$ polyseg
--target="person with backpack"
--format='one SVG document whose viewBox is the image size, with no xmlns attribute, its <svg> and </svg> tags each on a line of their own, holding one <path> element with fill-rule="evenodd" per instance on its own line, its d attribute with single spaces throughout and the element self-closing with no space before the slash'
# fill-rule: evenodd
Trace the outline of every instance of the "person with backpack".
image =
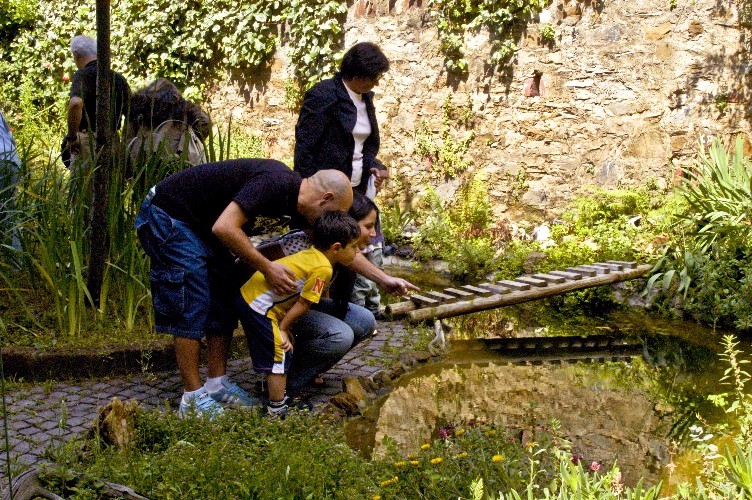
<svg viewBox="0 0 752 500">
<path fill-rule="evenodd" d="M 146 158 L 151 154 L 161 152 L 161 156 L 170 155 L 185 156 L 185 160 L 193 166 L 207 162 L 203 141 L 208 137 L 211 131 L 211 118 L 195 104 L 185 99 L 177 87 L 166 78 L 158 78 L 148 85 L 134 93 L 131 102 L 128 127 L 126 138 L 131 169 L 137 164 L 139 157 Z"/>
</svg>

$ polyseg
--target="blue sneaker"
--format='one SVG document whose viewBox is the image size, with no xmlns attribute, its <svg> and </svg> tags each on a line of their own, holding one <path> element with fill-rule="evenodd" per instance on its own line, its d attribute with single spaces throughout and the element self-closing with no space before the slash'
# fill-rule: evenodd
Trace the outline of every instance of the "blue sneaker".
<svg viewBox="0 0 752 500">
<path fill-rule="evenodd" d="M 244 390 L 234 382 L 230 381 L 227 376 L 223 376 L 221 380 L 222 386 L 218 391 L 208 393 L 215 402 L 225 404 L 229 404 L 237 406 L 259 406 L 261 403 L 259 399 L 251 396 Z"/>
<path fill-rule="evenodd" d="M 215 401 L 203 387 L 196 394 L 186 400 L 184 396 L 181 399 L 179 410 L 181 416 L 198 415 L 207 417 L 211 420 L 224 412 L 222 406 Z"/>
</svg>

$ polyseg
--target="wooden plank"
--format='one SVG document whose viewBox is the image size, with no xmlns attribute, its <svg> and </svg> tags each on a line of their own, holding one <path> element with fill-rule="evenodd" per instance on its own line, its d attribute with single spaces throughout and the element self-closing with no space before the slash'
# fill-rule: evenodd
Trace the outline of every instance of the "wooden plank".
<svg viewBox="0 0 752 500">
<path fill-rule="evenodd" d="M 605 267 L 601 267 L 593 265 L 581 265 L 577 268 L 584 269 L 588 269 L 592 271 L 594 271 L 599 274 L 609 274 L 611 270 L 610 269 L 610 268 Z"/>
<path fill-rule="evenodd" d="M 562 284 L 555 284 L 530 290 L 525 293 L 514 293 L 477 298 L 471 301 L 461 301 L 451 304 L 445 304 L 413 310 L 406 314 L 408 320 L 412 323 L 433 319 L 439 319 L 471 313 L 526 302 L 585 288 L 604 285 L 634 279 L 644 275 L 652 269 L 652 265 L 646 264 L 635 268 L 616 273 L 601 274 L 575 281 L 568 281 Z M 523 283 L 511 282 L 516 286 L 524 286 Z"/>
<path fill-rule="evenodd" d="M 445 288 L 444 293 L 450 294 L 455 296 L 461 299 L 471 299 L 474 294 L 468 291 L 455 288 Z"/>
<path fill-rule="evenodd" d="M 548 285 L 548 282 L 545 280 L 526 276 L 522 276 L 515 279 L 515 281 L 529 284 L 533 286 L 540 287 L 544 287 Z"/>
<path fill-rule="evenodd" d="M 588 269 L 581 266 L 576 267 L 567 267 L 566 270 L 567 272 L 578 273 L 586 277 L 592 277 L 596 276 L 597 272 L 595 269 Z"/>
<path fill-rule="evenodd" d="M 439 301 L 432 298 L 417 294 L 413 294 L 408 298 L 413 302 L 419 307 L 424 306 L 431 306 L 438 305 Z"/>
<path fill-rule="evenodd" d="M 637 267 L 637 263 L 632 261 L 623 261 L 611 260 L 607 260 L 606 263 L 610 263 L 619 264 L 628 269 L 633 269 Z"/>
<path fill-rule="evenodd" d="M 457 297 L 440 292 L 434 291 L 427 291 L 423 293 L 424 295 L 437 300 L 443 303 L 455 301 Z"/>
<path fill-rule="evenodd" d="M 571 272 L 555 270 L 548 273 L 549 274 L 562 277 L 566 279 L 573 280 L 577 280 L 582 279 L 583 275 L 584 274 Z"/>
<path fill-rule="evenodd" d="M 507 288 L 518 291 L 525 291 L 530 289 L 530 284 L 516 281 L 507 280 L 503 280 L 498 282 L 498 284 Z"/>
<path fill-rule="evenodd" d="M 462 289 L 477 295 L 484 296 L 493 295 L 491 294 L 495 293 L 488 289 L 482 288 L 476 287 L 478 286 L 469 285 L 465 285 L 460 287 Z"/>
<path fill-rule="evenodd" d="M 620 264 L 604 262 L 598 262 L 600 263 L 595 263 L 592 265 L 599 267 L 605 267 L 610 269 L 614 271 L 622 271 L 624 268 L 624 266 Z"/>
<path fill-rule="evenodd" d="M 491 283 L 480 283 L 477 287 L 486 288 L 492 291 L 496 294 L 503 294 L 510 293 L 509 289 L 503 286 L 497 284 Z"/>
<path fill-rule="evenodd" d="M 544 280 L 550 283 L 554 283 L 559 284 L 564 282 L 565 278 L 561 276 L 545 273 L 538 273 L 540 274 L 535 274 L 531 277 L 539 279 Z"/>
</svg>

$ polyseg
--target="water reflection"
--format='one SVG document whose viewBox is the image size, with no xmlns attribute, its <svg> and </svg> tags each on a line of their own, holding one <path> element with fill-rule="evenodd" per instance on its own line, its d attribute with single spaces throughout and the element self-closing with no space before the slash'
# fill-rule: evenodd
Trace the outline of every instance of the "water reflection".
<svg viewBox="0 0 752 500">
<path fill-rule="evenodd" d="M 693 325 L 650 323 L 641 316 L 618 314 L 602 320 L 553 326 L 541 324 L 541 318 L 523 311 L 487 314 L 485 320 L 480 314 L 469 320 L 454 322 L 454 329 L 448 337 L 452 342 L 445 362 L 424 367 L 401 380 L 390 394 L 372 407 L 363 418 L 350 424 L 351 444 L 377 456 L 385 452 L 381 442 L 388 435 L 405 454 L 416 451 L 421 444 L 437 437 L 439 428 L 453 422 L 460 423 L 473 419 L 497 422 L 513 430 L 523 443 L 529 426 L 555 418 L 560 421 L 562 435 L 571 441 L 574 453 L 604 463 L 618 462 L 627 484 L 633 484 L 642 476 L 650 483 L 657 482 L 669 461 L 672 441 L 680 440 L 695 412 L 700 411 L 707 418 L 719 413 L 706 402 L 705 394 L 719 391 L 717 384 L 725 367 L 717 360 L 717 337 Z M 607 351 L 595 356 L 585 356 L 591 363 L 566 353 L 536 358 L 493 349 L 494 343 L 476 339 L 515 336 L 548 338 L 552 336 L 594 334 L 621 338 L 638 350 L 629 353 L 632 360 L 614 361 Z"/>
</svg>

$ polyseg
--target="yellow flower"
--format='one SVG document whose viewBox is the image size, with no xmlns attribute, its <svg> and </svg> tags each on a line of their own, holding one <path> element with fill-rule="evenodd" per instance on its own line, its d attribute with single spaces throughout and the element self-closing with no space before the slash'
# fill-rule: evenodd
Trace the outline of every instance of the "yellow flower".
<svg viewBox="0 0 752 500">
<path fill-rule="evenodd" d="M 527 442 L 525 445 L 526 448 L 530 449 L 538 445 L 538 443 L 536 442 Z"/>
<path fill-rule="evenodd" d="M 372 498 L 372 500 L 381 500 L 382 497 L 379 495 L 374 495 Z"/>
<path fill-rule="evenodd" d="M 459 436 L 465 433 L 465 429 L 457 429 L 455 432 L 455 436 Z"/>
<path fill-rule="evenodd" d="M 415 466 L 419 465 L 421 463 L 417 460 L 412 460 L 410 463 Z"/>
<path fill-rule="evenodd" d="M 492 461 L 495 462 L 499 462 L 503 461 L 504 457 L 502 455 L 498 454 L 497 454 L 492 457 Z"/>
<path fill-rule="evenodd" d="M 458 459 L 464 458 L 468 456 L 468 453 L 466 452 L 461 452 L 454 457 Z"/>
<path fill-rule="evenodd" d="M 417 454 L 411 454 L 407 455 L 407 457 L 408 460 L 413 460 L 419 457 L 418 456 Z"/>
<path fill-rule="evenodd" d="M 398 482 L 398 477 L 396 476 L 391 479 L 383 481 L 380 484 L 381 487 L 384 487 L 394 483 Z"/>
<path fill-rule="evenodd" d="M 493 436 L 497 433 L 496 432 L 495 430 L 488 430 L 490 431 L 486 431 L 485 434 L 487 436 Z"/>
<path fill-rule="evenodd" d="M 404 461 L 397 461 L 399 462 L 395 462 L 394 465 L 396 467 L 402 467 L 406 465 L 406 462 Z"/>
<path fill-rule="evenodd" d="M 432 447 L 431 446 L 431 445 L 427 443 L 422 445 L 421 444 L 421 448 L 422 450 L 426 450 Z"/>
<path fill-rule="evenodd" d="M 430 463 L 434 465 L 441 463 L 443 459 L 440 457 L 436 457 L 431 460 Z"/>
</svg>

